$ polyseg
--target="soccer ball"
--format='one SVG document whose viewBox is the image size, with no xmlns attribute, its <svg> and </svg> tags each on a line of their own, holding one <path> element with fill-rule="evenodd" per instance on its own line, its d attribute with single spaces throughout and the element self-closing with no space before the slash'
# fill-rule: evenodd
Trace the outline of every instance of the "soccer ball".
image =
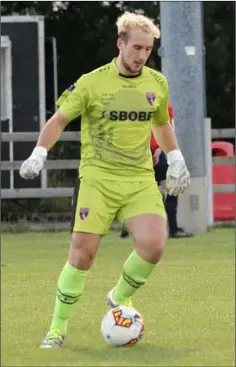
<svg viewBox="0 0 236 367">
<path fill-rule="evenodd" d="M 142 315 L 133 307 L 121 306 L 117 306 L 119 307 L 113 308 L 106 313 L 102 320 L 101 327 L 101 332 L 106 342 L 111 345 L 115 347 L 129 347 L 135 345 L 140 340 L 144 333 L 144 324 Z"/>
</svg>

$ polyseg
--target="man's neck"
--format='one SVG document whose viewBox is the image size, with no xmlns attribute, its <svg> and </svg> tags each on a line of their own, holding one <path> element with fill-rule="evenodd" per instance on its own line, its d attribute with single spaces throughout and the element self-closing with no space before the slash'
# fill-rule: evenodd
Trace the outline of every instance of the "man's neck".
<svg viewBox="0 0 236 367">
<path fill-rule="evenodd" d="M 124 76 L 134 76 L 132 77 L 138 76 L 140 75 L 140 71 L 136 73 L 129 72 L 124 66 L 121 60 L 120 56 L 118 56 L 116 60 L 116 65 L 118 69 L 120 74 Z"/>
</svg>

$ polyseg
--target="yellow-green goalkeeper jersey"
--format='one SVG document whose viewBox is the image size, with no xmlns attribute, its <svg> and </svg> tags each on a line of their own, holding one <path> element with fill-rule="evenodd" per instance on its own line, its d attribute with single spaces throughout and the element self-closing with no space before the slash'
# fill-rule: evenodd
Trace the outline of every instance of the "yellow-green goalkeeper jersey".
<svg viewBox="0 0 236 367">
<path fill-rule="evenodd" d="M 60 112 L 71 121 L 81 115 L 81 158 L 79 170 L 81 177 L 109 178 L 113 179 L 126 180 L 150 179 L 153 175 L 153 165 L 150 147 L 151 124 L 163 125 L 169 122 L 168 107 L 168 87 L 166 79 L 161 73 L 147 67 L 143 67 L 141 74 L 135 77 L 127 77 L 120 75 L 114 58 L 112 62 L 80 77 L 75 84 L 63 93 L 57 102 Z"/>
</svg>

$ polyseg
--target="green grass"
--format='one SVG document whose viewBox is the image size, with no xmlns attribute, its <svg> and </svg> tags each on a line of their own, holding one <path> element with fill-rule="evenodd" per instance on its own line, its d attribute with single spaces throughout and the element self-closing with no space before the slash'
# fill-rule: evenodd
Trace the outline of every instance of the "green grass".
<svg viewBox="0 0 236 367">
<path fill-rule="evenodd" d="M 234 234 L 233 228 L 212 230 L 207 234 L 202 234 L 190 239 L 170 240 L 162 260 L 146 284 L 137 294 L 134 299 L 136 308 L 144 315 L 145 325 L 144 339 L 137 345 L 130 349 L 115 349 L 105 344 L 100 333 L 100 321 L 107 310 L 106 301 L 106 293 L 115 283 L 119 275 L 124 261 L 132 249 L 131 240 L 121 240 L 115 231 L 103 240 L 94 265 L 88 279 L 85 296 L 80 301 L 71 320 L 64 349 L 57 350 L 39 349 L 38 347 L 50 324 L 54 305 L 56 280 L 66 259 L 70 235 L 66 233 L 44 233 L 2 234 L 2 366 L 223 366 L 234 366 Z"/>
</svg>

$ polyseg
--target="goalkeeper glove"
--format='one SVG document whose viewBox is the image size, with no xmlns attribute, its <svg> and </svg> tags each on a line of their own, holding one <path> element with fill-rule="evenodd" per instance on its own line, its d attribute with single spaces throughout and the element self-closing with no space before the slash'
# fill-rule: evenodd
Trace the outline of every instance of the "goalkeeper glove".
<svg viewBox="0 0 236 367">
<path fill-rule="evenodd" d="M 184 192 L 186 188 L 190 185 L 190 175 L 186 166 L 185 161 L 180 151 L 181 150 L 171 150 L 167 155 L 167 162 L 169 166 L 167 171 L 166 178 L 166 187 L 169 194 L 169 195 L 178 196 L 179 194 Z"/>
<path fill-rule="evenodd" d="M 22 178 L 27 179 L 32 179 L 39 175 L 40 171 L 43 169 L 47 156 L 47 149 L 41 146 L 36 146 L 38 147 L 35 147 L 32 153 L 28 159 L 24 161 L 20 168 L 20 169 L 19 173 Z"/>
</svg>

